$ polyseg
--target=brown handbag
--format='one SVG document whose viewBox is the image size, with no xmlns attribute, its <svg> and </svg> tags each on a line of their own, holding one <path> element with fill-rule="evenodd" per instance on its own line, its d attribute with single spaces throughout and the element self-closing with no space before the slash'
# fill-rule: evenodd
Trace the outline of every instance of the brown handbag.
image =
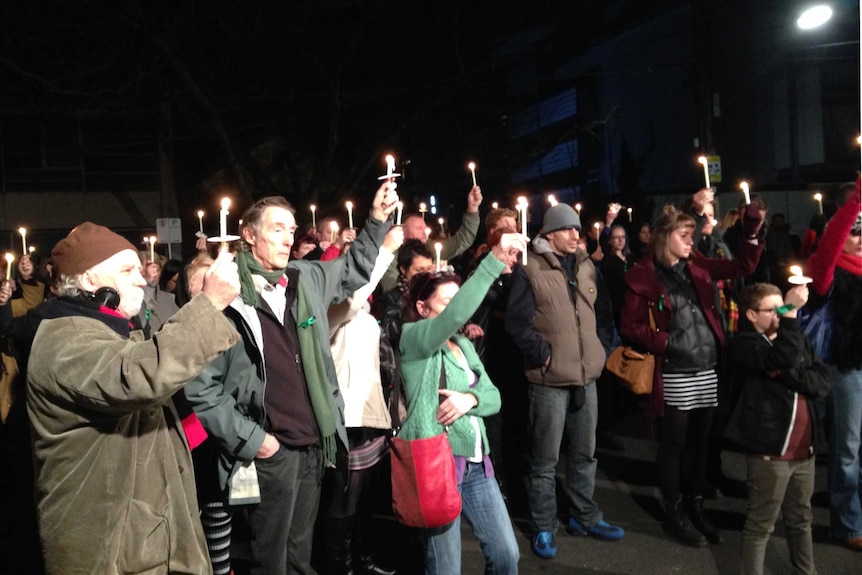
<svg viewBox="0 0 862 575">
<path fill-rule="evenodd" d="M 606 369 L 618 377 L 625 388 L 637 395 L 645 395 L 652 393 L 655 364 L 655 355 L 648 353 L 641 353 L 628 346 L 619 346 L 611 354 L 606 363 Z M 649 314 L 651 332 L 655 330 L 655 323 L 651 308 Z"/>
</svg>

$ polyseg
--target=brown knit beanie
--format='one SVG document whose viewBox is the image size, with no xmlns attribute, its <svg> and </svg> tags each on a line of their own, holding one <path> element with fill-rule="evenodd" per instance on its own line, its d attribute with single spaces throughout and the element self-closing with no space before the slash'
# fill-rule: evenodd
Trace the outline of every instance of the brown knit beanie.
<svg viewBox="0 0 862 575">
<path fill-rule="evenodd" d="M 60 241 L 54 248 L 51 253 L 53 264 L 57 273 L 67 276 L 80 274 L 120 252 L 127 249 L 137 253 L 136 248 L 128 240 L 106 228 L 86 221 L 72 230 L 67 237 Z"/>
</svg>

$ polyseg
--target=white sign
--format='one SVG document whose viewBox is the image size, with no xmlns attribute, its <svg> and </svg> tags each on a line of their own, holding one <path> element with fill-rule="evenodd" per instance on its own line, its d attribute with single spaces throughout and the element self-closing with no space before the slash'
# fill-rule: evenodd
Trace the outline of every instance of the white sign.
<svg viewBox="0 0 862 575">
<path fill-rule="evenodd" d="M 182 237 L 181 220 L 178 218 L 158 218 L 156 222 L 158 241 L 160 243 L 182 243 Z"/>
</svg>

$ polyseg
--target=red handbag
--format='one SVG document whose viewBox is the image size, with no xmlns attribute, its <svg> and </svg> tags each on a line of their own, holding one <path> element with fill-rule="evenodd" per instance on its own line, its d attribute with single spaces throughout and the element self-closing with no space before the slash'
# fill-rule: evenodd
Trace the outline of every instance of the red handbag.
<svg viewBox="0 0 862 575">
<path fill-rule="evenodd" d="M 410 526 L 427 528 L 440 527 L 453 521 L 461 512 L 461 497 L 457 482 L 454 459 L 446 432 L 428 438 L 405 440 L 397 437 L 400 382 L 395 383 L 390 408 L 394 430 L 390 440 L 391 458 L 392 507 L 396 518 L 400 523 Z M 440 389 L 445 388 L 445 371 L 441 363 Z"/>
</svg>

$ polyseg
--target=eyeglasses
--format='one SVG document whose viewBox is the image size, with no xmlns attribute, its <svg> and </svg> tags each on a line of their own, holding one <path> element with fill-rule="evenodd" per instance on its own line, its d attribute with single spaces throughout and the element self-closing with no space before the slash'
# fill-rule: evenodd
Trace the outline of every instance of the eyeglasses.
<svg viewBox="0 0 862 575">
<path fill-rule="evenodd" d="M 776 308 L 770 308 L 766 309 L 754 309 L 752 310 L 761 313 L 765 313 L 774 314 L 778 313 Z"/>
</svg>

